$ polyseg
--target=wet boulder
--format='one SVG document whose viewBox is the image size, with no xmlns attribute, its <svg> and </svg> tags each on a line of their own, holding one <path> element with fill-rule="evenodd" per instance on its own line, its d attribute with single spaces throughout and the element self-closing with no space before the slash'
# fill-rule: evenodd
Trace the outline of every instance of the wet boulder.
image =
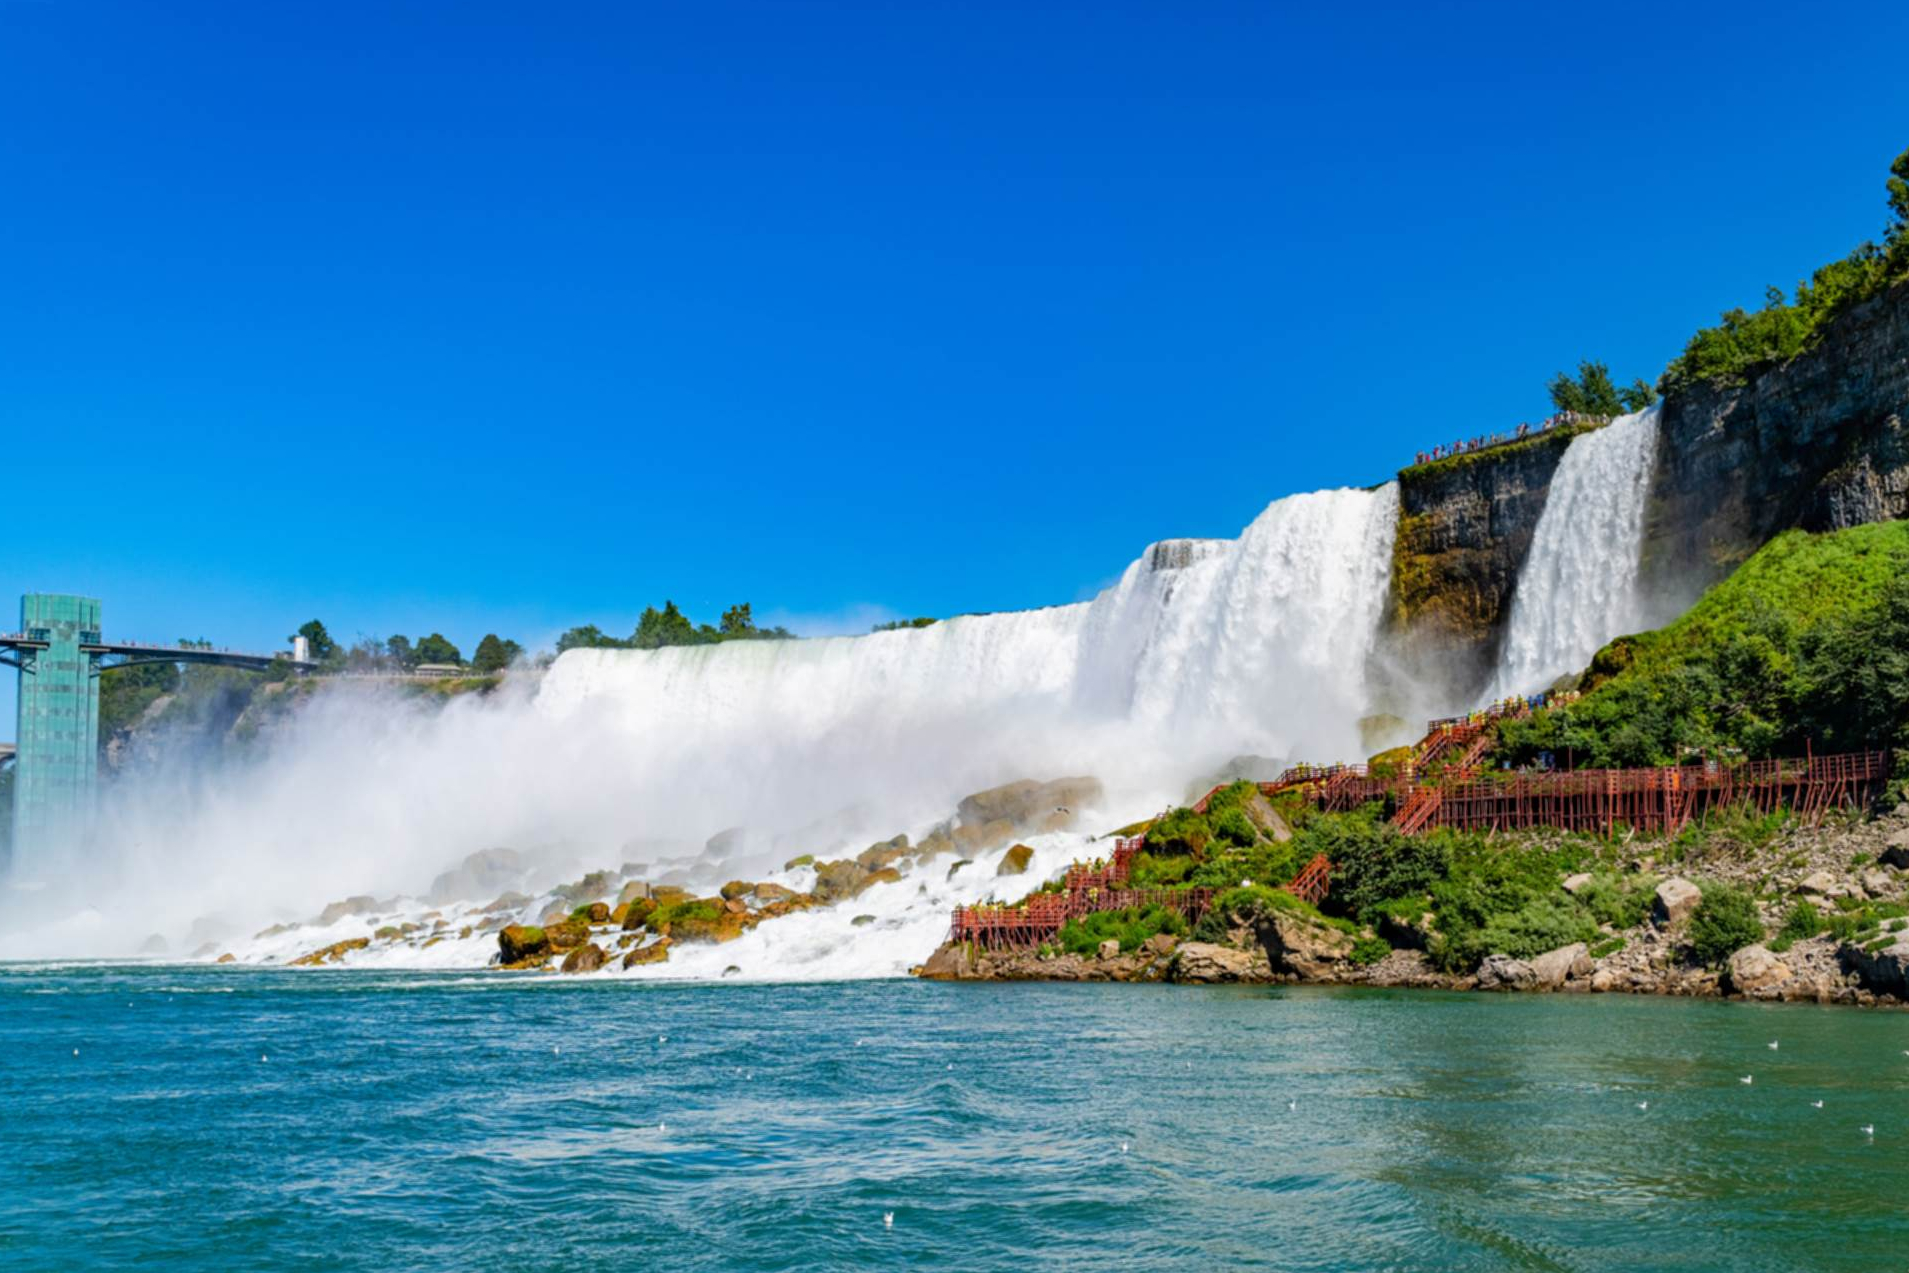
<svg viewBox="0 0 1909 1273">
<path fill-rule="evenodd" d="M 724 884 L 719 891 L 719 896 L 726 902 L 738 900 L 754 892 L 756 885 L 751 882 L 740 880 L 733 880 Z"/>
<path fill-rule="evenodd" d="M 600 924 L 609 922 L 611 907 L 606 903 L 600 901 L 591 904 L 585 908 L 583 917 L 591 924 Z"/>
<path fill-rule="evenodd" d="M 1033 849 L 1025 844 L 1016 844 L 1005 853 L 996 871 L 997 877 L 1023 874 L 1027 871 L 1033 856 Z"/>
<path fill-rule="evenodd" d="M 624 956 L 623 967 L 629 968 L 650 964 L 666 962 L 673 940 L 668 937 L 663 937 L 647 945 L 631 950 Z"/>
<path fill-rule="evenodd" d="M 871 872 L 854 861 L 848 859 L 816 864 L 816 882 L 812 891 L 824 904 L 855 896 Z"/>
<path fill-rule="evenodd" d="M 794 890 L 771 882 L 764 882 L 754 885 L 753 895 L 760 902 L 770 903 L 789 900 L 799 895 Z"/>
<path fill-rule="evenodd" d="M 908 835 L 902 834 L 885 841 L 874 844 L 857 856 L 856 862 L 866 870 L 873 871 L 887 867 L 909 855 L 910 841 Z"/>
<path fill-rule="evenodd" d="M 551 947 L 545 930 L 540 927 L 511 924 L 498 933 L 501 962 L 507 964 L 519 963 L 526 959 L 548 953 Z"/>
<path fill-rule="evenodd" d="M 671 919 L 669 927 L 669 935 L 673 942 L 680 944 L 707 944 L 724 943 L 738 939 L 744 931 L 744 925 L 740 916 L 726 910 L 720 910 L 712 917 L 697 915 L 684 915 Z"/>
<path fill-rule="evenodd" d="M 623 931 L 633 931 L 644 927 L 657 909 L 657 903 L 646 897 L 640 897 L 627 902 L 624 918 L 620 921 Z"/>
<path fill-rule="evenodd" d="M 337 942 L 291 961 L 291 966 L 320 966 L 341 962 L 350 952 L 368 947 L 370 943 L 369 939 L 361 937 Z"/>
<path fill-rule="evenodd" d="M 482 909 L 482 913 L 489 914 L 519 910 L 530 903 L 532 899 L 523 893 L 511 891 L 506 891 Z"/>
<path fill-rule="evenodd" d="M 316 922 L 320 925 L 330 925 L 344 918 L 374 914 L 381 909 L 380 903 L 374 898 L 368 895 L 357 895 L 328 904 L 320 913 Z"/>
<path fill-rule="evenodd" d="M 571 950 L 565 957 L 560 967 L 563 973 L 584 973 L 597 971 L 603 967 L 607 959 L 606 952 L 594 943 L 587 943 Z"/>
<path fill-rule="evenodd" d="M 438 875 L 427 890 L 426 899 L 434 905 L 464 900 L 473 901 L 520 883 L 530 866 L 521 853 L 509 848 L 496 847 L 472 853 L 456 866 Z"/>
<path fill-rule="evenodd" d="M 560 923 L 546 926 L 543 930 L 551 948 L 555 950 L 565 950 L 582 945 L 589 940 L 589 928 L 587 923 L 582 920 L 573 918 Z"/>
<path fill-rule="evenodd" d="M 957 813 L 963 826 L 981 826 L 1003 820 L 1015 827 L 1040 827 L 1065 830 L 1065 826 L 1047 827 L 1052 815 L 1059 814 L 1069 826 L 1078 810 L 1101 800 L 1104 791 L 1098 779 L 1084 776 L 1041 782 L 1022 780 L 968 795 L 958 804 Z"/>
</svg>

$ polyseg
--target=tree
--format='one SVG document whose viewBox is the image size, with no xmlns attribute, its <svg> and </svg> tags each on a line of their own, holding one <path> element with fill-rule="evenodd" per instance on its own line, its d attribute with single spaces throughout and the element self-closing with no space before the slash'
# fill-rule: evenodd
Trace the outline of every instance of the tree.
<svg viewBox="0 0 1909 1273">
<path fill-rule="evenodd" d="M 1588 360 L 1580 363 L 1579 376 L 1575 379 L 1560 371 L 1549 384 L 1550 398 L 1558 410 L 1597 416 L 1612 416 L 1644 410 L 1656 399 L 1655 391 L 1641 379 L 1622 389 L 1615 385 L 1606 364 Z"/>
<path fill-rule="evenodd" d="M 316 618 L 299 627 L 293 637 L 287 637 L 289 642 L 301 636 L 307 640 L 311 657 L 314 661 L 325 662 L 338 652 L 338 647 L 329 634 L 324 624 Z"/>
<path fill-rule="evenodd" d="M 571 649 L 582 648 L 624 648 L 627 643 L 604 633 L 595 625 L 584 625 L 570 628 L 557 639 L 556 648 L 559 654 Z"/>
<path fill-rule="evenodd" d="M 724 611 L 720 621 L 719 631 L 725 638 L 753 636 L 757 632 L 749 603 L 741 603 Z"/>
<path fill-rule="evenodd" d="M 415 651 L 420 664 L 455 665 L 462 664 L 463 660 L 459 649 L 437 632 L 418 640 Z"/>
<path fill-rule="evenodd" d="M 474 653 L 471 665 L 474 671 L 483 674 L 493 674 L 502 671 L 523 653 L 521 645 L 513 640 L 501 640 L 492 632 L 482 638 Z"/>
<path fill-rule="evenodd" d="M 653 649 L 702 643 L 696 628 L 671 600 L 666 600 L 665 606 L 660 612 L 653 607 L 646 607 L 628 644 L 639 649 Z"/>
<path fill-rule="evenodd" d="M 394 635 L 385 642 L 388 657 L 398 669 L 407 671 L 416 666 L 419 660 L 409 639 L 402 635 Z"/>
</svg>

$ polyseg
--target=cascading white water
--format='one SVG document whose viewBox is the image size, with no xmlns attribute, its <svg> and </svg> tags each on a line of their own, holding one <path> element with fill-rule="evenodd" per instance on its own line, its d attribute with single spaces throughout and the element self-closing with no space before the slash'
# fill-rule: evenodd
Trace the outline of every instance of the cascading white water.
<svg viewBox="0 0 1909 1273">
<path fill-rule="evenodd" d="M 1635 629 L 1643 614 L 1637 586 L 1644 517 L 1656 450 L 1659 408 L 1654 406 L 1572 439 L 1553 476 L 1545 504 L 1516 587 L 1493 690 L 1495 696 L 1537 692 L 1567 673 L 1581 671 L 1604 642 Z"/>
<path fill-rule="evenodd" d="M 656 652 L 574 651 L 561 657 L 546 679 L 538 705 L 558 717 L 595 703 L 622 716 L 631 728 L 675 734 L 685 745 L 725 754 L 754 745 L 771 750 L 799 771 L 804 752 L 892 756 L 922 744 L 924 732 L 998 730 L 994 778 L 1087 768 L 1178 779 L 1214 758 L 1248 752 L 1344 759 L 1357 751 L 1356 721 L 1367 709 L 1366 666 L 1383 613 L 1397 505 L 1396 486 L 1373 490 L 1335 490 L 1294 496 L 1271 504 L 1237 541 L 1167 541 L 1144 552 L 1115 585 L 1088 604 L 953 619 L 930 626 L 853 638 L 674 649 Z M 988 779 L 983 765 L 968 780 Z"/>
<path fill-rule="evenodd" d="M 467 853 L 506 845 L 536 864 L 532 890 L 631 861 L 709 890 L 732 878 L 763 879 L 799 854 L 841 855 L 903 830 L 917 836 L 948 815 L 962 795 L 1012 780 L 1092 773 L 1105 783 L 1104 807 L 1086 811 L 1082 829 L 1103 830 L 1160 808 L 1232 756 L 1357 758 L 1357 720 L 1371 709 L 1366 676 L 1386 598 L 1398 493 L 1388 486 L 1297 495 L 1271 504 L 1237 540 L 1173 540 L 1152 546 L 1091 603 L 968 617 L 870 636 L 636 651 L 572 650 L 537 684 L 431 709 L 334 690 L 318 694 L 256 763 L 165 775 L 117 790 L 93 855 L 43 892 L 78 899 L 63 926 L 60 949 L 123 952 L 157 932 L 179 953 L 232 941 L 246 958 L 276 958 L 314 939 L 310 919 L 326 902 L 359 893 L 400 901 L 376 912 L 456 933 L 383 957 L 469 963 L 496 942 L 474 914 L 443 902 L 407 904 Z M 842 948 L 900 925 L 912 934 L 934 930 L 951 898 L 984 896 L 995 884 L 985 858 L 968 876 L 888 887 L 864 903 L 874 927 L 850 929 L 854 915 L 788 919 L 765 950 L 802 938 L 818 971 L 884 970 L 926 952 Z M 44 950 L 46 927 L 0 926 L 0 953 Z M 1085 847 L 1065 838 L 1032 840 L 1043 871 Z M 113 921 L 136 912 L 136 932 Z"/>
</svg>

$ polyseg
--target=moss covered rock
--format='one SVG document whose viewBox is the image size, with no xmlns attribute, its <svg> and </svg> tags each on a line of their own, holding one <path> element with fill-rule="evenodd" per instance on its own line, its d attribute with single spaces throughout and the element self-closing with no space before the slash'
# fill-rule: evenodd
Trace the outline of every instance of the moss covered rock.
<svg viewBox="0 0 1909 1273">
<path fill-rule="evenodd" d="M 1007 876 L 1023 874 L 1027 871 L 1033 856 L 1033 849 L 1025 844 L 1015 844 L 1004 855 L 997 869 L 997 876 Z"/>
<path fill-rule="evenodd" d="M 551 948 L 546 932 L 541 927 L 512 924 L 498 932 L 501 961 L 506 964 L 515 964 L 533 956 L 547 953 Z"/>
<path fill-rule="evenodd" d="M 657 903 L 649 898 L 641 897 L 627 903 L 624 915 L 620 922 L 623 931 L 632 931 L 643 928 L 657 909 Z"/>
<path fill-rule="evenodd" d="M 663 936 L 656 941 L 628 952 L 623 958 L 623 967 L 628 968 L 642 965 L 666 962 L 673 939 Z"/>
<path fill-rule="evenodd" d="M 291 961 L 291 966 L 319 966 L 342 961 L 345 955 L 352 951 L 367 948 L 371 939 L 360 937 L 338 942 L 314 951 Z"/>
</svg>

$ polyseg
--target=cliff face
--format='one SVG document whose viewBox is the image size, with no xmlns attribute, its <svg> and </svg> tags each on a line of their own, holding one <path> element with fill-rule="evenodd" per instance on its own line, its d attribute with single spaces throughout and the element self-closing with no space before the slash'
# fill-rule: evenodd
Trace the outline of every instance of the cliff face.
<svg viewBox="0 0 1909 1273">
<path fill-rule="evenodd" d="M 1646 535 L 1642 576 L 1658 620 L 1680 612 L 1776 533 L 1792 527 L 1824 531 L 1909 515 L 1909 443 L 1903 424 L 1909 413 L 1909 283 L 1849 311 L 1829 327 L 1820 346 L 1742 386 L 1703 385 L 1665 401 Z"/>
<path fill-rule="evenodd" d="M 1646 522 L 1641 577 L 1651 627 L 1668 622 L 1777 533 L 1792 526 L 1821 531 L 1909 515 L 1909 284 L 1903 284 L 1838 318 L 1815 349 L 1740 386 L 1704 385 L 1665 400 Z M 1510 612 L 1512 596 L 1569 435 L 1550 435 L 1518 445 L 1406 471 L 1400 475 L 1400 518 L 1393 564 L 1391 614 L 1379 681 L 1402 716 L 1414 683 L 1444 685 L 1455 702 L 1473 701 L 1484 692 Z"/>
<path fill-rule="evenodd" d="M 1527 554 L 1556 469 L 1571 439 L 1559 431 L 1473 457 L 1460 457 L 1402 472 L 1399 479 L 1400 512 L 1392 571 L 1392 606 L 1386 647 L 1389 669 L 1410 681 L 1436 680 L 1471 696 L 1482 690 L 1494 664 L 1517 577 Z"/>
</svg>

